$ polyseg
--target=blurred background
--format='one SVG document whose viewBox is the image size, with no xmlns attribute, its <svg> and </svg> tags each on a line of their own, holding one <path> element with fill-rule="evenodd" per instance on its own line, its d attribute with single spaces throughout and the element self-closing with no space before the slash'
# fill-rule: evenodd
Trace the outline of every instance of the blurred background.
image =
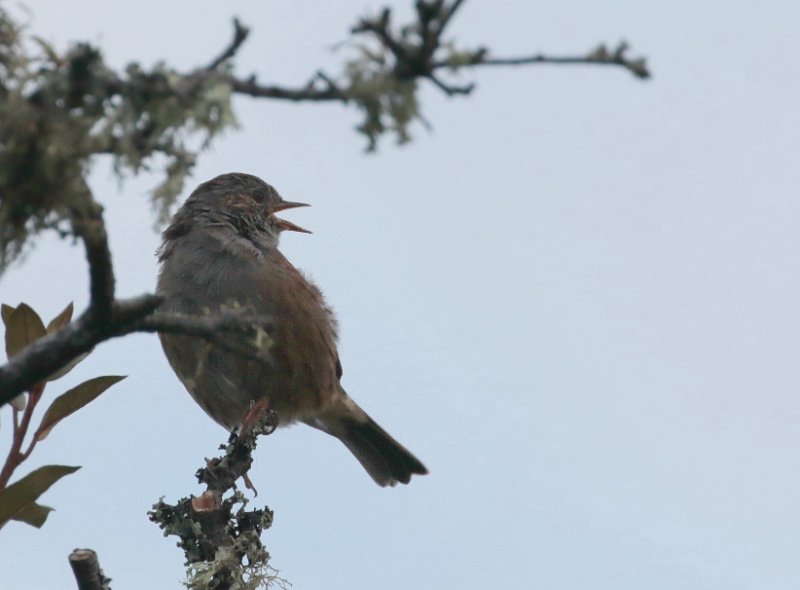
<svg viewBox="0 0 800 590">
<path fill-rule="evenodd" d="M 424 461 L 432 474 L 397 489 L 378 489 L 339 442 L 304 426 L 279 431 L 260 444 L 251 476 L 276 521 L 263 537 L 277 570 L 298 589 L 504 588 L 509 589 L 787 589 L 799 587 L 800 339 L 800 232 L 800 99 L 797 3 L 581 1 L 471 0 L 460 12 L 449 33 L 464 46 L 488 45 L 497 55 L 584 54 L 601 42 L 630 41 L 633 55 L 646 55 L 655 79 L 643 83 L 617 68 L 542 66 L 475 71 L 478 88 L 470 99 L 447 99 L 431 88 L 423 93 L 423 110 L 434 131 L 417 126 L 413 144 L 400 148 L 385 140 L 376 155 L 364 155 L 357 114 L 337 105 L 295 105 L 236 98 L 241 130 L 227 133 L 199 162 L 190 187 L 225 171 L 253 172 L 276 186 L 286 198 L 314 204 L 286 216 L 315 234 L 285 236 L 281 250 L 321 286 L 340 318 L 344 386 L 377 420 Z M 96 374 L 123 374 L 129 377 L 54 430 L 20 472 L 48 463 L 82 465 L 84 469 L 55 485 L 41 500 L 57 509 L 41 531 L 11 522 L 0 536 L 3 587 L 44 590 L 74 588 L 66 556 L 75 547 L 93 547 L 115 588 L 178 588 L 184 555 L 145 516 L 161 495 L 169 502 L 199 489 L 192 474 L 226 437 L 190 399 L 164 360 L 155 336 L 136 335 L 102 345 L 78 369 L 49 389 L 50 397 Z M 62 48 L 75 39 L 99 43 L 111 64 L 167 62 L 184 70 L 206 63 L 229 41 L 234 14 L 254 30 L 236 61 L 239 75 L 257 72 L 261 81 L 300 85 L 321 66 L 334 71 L 344 55 L 330 52 L 360 15 L 383 7 L 382 2 L 289 0 L 174 3 L 37 0 L 27 3 L 30 30 Z M 119 185 L 106 162 L 97 161 L 90 182 L 106 209 L 120 297 L 153 291 L 157 269 L 148 192 L 160 179 L 158 171 Z M 24 300 L 49 319 L 72 300 L 80 311 L 89 295 L 83 252 L 50 236 L 0 279 L 0 300 L 13 305 Z M 0 444 L 7 448 L 11 412 L 1 410 Z M 410 13 L 410 1 L 389 1 L 399 16 Z"/>
</svg>

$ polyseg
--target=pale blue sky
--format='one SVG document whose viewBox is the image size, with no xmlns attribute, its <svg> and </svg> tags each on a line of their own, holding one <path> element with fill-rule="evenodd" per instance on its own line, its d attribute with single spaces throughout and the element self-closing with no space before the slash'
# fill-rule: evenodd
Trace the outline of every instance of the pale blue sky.
<svg viewBox="0 0 800 590">
<path fill-rule="evenodd" d="M 236 99 L 242 130 L 230 133 L 200 160 L 192 185 L 233 169 L 258 174 L 289 198 L 314 204 L 289 216 L 315 234 L 286 236 L 282 250 L 320 284 L 341 318 L 345 387 L 370 413 L 426 463 L 432 474 L 400 489 L 378 489 L 340 443 L 304 426 L 280 431 L 260 445 L 252 477 L 277 519 L 264 538 L 276 568 L 300 590 L 444 588 L 663 590 L 793 589 L 800 586 L 800 475 L 800 265 L 800 108 L 798 33 L 800 10 L 796 2 L 469 1 L 451 30 L 464 44 L 486 44 L 504 56 L 530 52 L 575 53 L 624 38 L 651 63 L 655 78 L 645 84 L 616 69 L 549 67 L 478 72 L 475 97 L 455 101 L 424 91 L 424 110 L 436 130 L 416 129 L 416 143 L 400 149 L 386 142 L 378 155 L 365 156 L 355 114 L 338 106 L 301 106 Z M 183 556 L 144 516 L 152 503 L 198 491 L 191 474 L 225 436 L 194 404 L 170 371 L 153 336 L 140 335 L 101 346 L 61 387 L 100 374 L 130 375 L 92 406 L 59 426 L 35 453 L 34 462 L 83 465 L 42 499 L 57 509 L 41 532 L 13 523 L 2 531 L 0 559 L 3 587 L 44 590 L 74 588 L 65 556 L 77 545 L 95 548 L 116 588 L 178 588 Z M 60 46 L 73 39 L 98 41 L 113 64 L 161 59 L 186 68 L 207 62 L 230 37 L 230 17 L 238 14 L 254 31 L 239 60 L 239 73 L 258 72 L 262 80 L 301 83 L 320 65 L 339 61 L 327 51 L 366 8 L 379 9 L 379 1 L 128 2 L 32 1 L 31 29 Z M 92 173 L 92 187 L 106 205 L 121 296 L 154 288 L 158 237 L 151 231 L 145 193 L 158 179 L 144 176 L 119 188 L 104 163 Z M 72 299 L 81 309 L 87 294 L 83 254 L 51 238 L 0 280 L 2 302 L 26 301 L 50 317 Z"/>
</svg>

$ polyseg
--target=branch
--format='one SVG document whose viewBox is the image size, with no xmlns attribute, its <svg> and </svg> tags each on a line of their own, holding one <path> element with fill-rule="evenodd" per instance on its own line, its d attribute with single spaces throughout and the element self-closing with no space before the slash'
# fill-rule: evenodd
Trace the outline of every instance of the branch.
<svg viewBox="0 0 800 590">
<path fill-rule="evenodd" d="M 36 383 L 47 378 L 73 359 L 92 350 L 95 345 L 111 338 L 129 333 L 134 322 L 153 312 L 160 303 L 160 298 L 151 295 L 129 300 L 117 302 L 111 306 L 117 313 L 112 312 L 110 321 L 98 320 L 99 316 L 94 313 L 92 305 L 76 320 L 58 331 L 36 341 L 13 357 L 8 363 L 0 368 L 0 405 L 7 403 L 18 394 L 28 390 Z"/>
<path fill-rule="evenodd" d="M 254 75 L 244 80 L 231 75 L 224 79 L 230 84 L 234 93 L 241 94 L 257 98 L 269 98 L 287 100 L 295 102 L 306 101 L 321 102 L 328 101 L 347 102 L 351 99 L 331 81 L 332 80 L 320 72 L 305 86 L 301 88 L 290 88 L 273 85 L 259 85 Z M 318 88 L 316 82 L 318 78 L 327 84 L 322 88 Z"/>
<path fill-rule="evenodd" d="M 260 539 L 261 532 L 272 525 L 273 513 L 269 508 L 244 510 L 248 501 L 235 485 L 241 477 L 250 488 L 247 474 L 253 462 L 252 456 L 258 435 L 271 433 L 277 425 L 275 413 L 267 410 L 259 412 L 252 427 L 231 435 L 227 444 L 219 447 L 225 451 L 222 457 L 206 461 L 206 465 L 197 471 L 197 480 L 206 485 L 206 490 L 198 497 L 192 496 L 180 499 L 176 504 L 168 504 L 162 498 L 154 506 L 148 517 L 163 529 L 165 534 L 180 537 L 179 545 L 185 552 L 188 578 L 186 585 L 190 588 L 214 588 L 218 590 L 242 587 L 241 580 L 259 581 L 267 587 L 274 582 L 283 589 L 284 585 L 269 565 L 269 556 Z M 246 587 L 261 587 L 257 582 Z"/>
<path fill-rule="evenodd" d="M 386 6 L 379 17 L 371 19 L 367 18 L 360 19 L 356 25 L 351 28 L 350 34 L 371 33 L 400 61 L 407 59 L 406 49 L 403 43 L 394 36 L 389 30 L 391 17 L 391 9 Z"/>
<path fill-rule="evenodd" d="M 161 302 L 161 298 L 150 293 L 136 298 L 114 301 L 109 319 L 105 321 L 98 321 L 90 306 L 77 320 L 58 331 L 31 344 L 0 369 L 0 405 L 8 403 L 18 395 L 55 372 L 77 356 L 90 351 L 99 343 L 135 332 L 168 332 L 202 338 L 241 355 L 264 360 L 264 338 L 259 339 L 258 331 L 268 335 L 272 326 L 271 318 L 247 314 L 245 310 L 223 310 L 217 314 L 204 316 L 189 316 L 182 314 L 154 313 Z M 256 331 L 255 337 L 249 340 L 225 338 L 226 334 L 245 334 L 252 335 Z"/>
<path fill-rule="evenodd" d="M 468 95 L 476 88 L 474 83 L 459 86 L 447 84 L 437 77 L 432 74 L 428 79 L 448 96 L 461 95 Z"/>
<path fill-rule="evenodd" d="M 250 29 L 242 24 L 237 17 L 233 19 L 234 31 L 234 36 L 227 48 L 206 67 L 206 71 L 215 71 L 223 64 L 234 57 L 249 35 Z"/>
<path fill-rule="evenodd" d="M 579 65 L 607 65 L 621 67 L 641 79 L 647 79 L 651 75 L 643 58 L 626 58 L 627 43 L 623 42 L 611 53 L 602 45 L 588 55 L 562 57 L 548 56 L 540 53 L 531 56 L 492 58 L 485 49 L 468 52 L 458 52 L 447 49 L 451 53 L 443 59 L 436 59 L 434 54 L 443 49 L 443 34 L 456 13 L 463 5 L 464 0 L 455 0 L 449 4 L 440 0 L 427 1 L 421 0 L 417 2 L 417 22 L 401 29 L 417 31 L 418 39 L 393 31 L 391 25 L 391 12 L 387 7 L 375 18 L 362 18 L 351 30 L 351 34 L 368 34 L 395 59 L 390 71 L 399 80 L 427 79 L 448 96 L 469 95 L 474 89 L 476 84 L 454 85 L 433 74 L 434 71 L 447 68 L 453 70 L 483 66 L 533 65 L 540 64 Z M 339 84 L 323 72 L 318 72 L 305 87 L 294 88 L 277 85 L 260 85 L 254 75 L 244 80 L 231 75 L 225 79 L 236 93 L 258 98 L 268 98 L 298 102 L 359 102 L 359 97 L 350 92 L 349 84 Z M 326 83 L 318 88 L 317 81 Z"/>
<path fill-rule="evenodd" d="M 463 0 L 455 0 L 452 4 L 444 10 L 441 19 L 440 24 L 437 30 L 438 35 L 441 36 L 454 15 L 463 3 Z"/>
<path fill-rule="evenodd" d="M 438 61 L 433 64 L 434 69 L 461 67 L 531 65 L 542 64 L 569 65 L 604 65 L 621 67 L 640 79 L 648 79 L 651 75 L 644 58 L 628 59 L 625 54 L 629 47 L 626 42 L 621 42 L 613 52 L 609 52 L 604 44 L 599 46 L 589 54 L 582 56 L 548 56 L 540 53 L 530 56 L 510 58 L 489 58 L 485 49 L 478 50 L 463 63 L 459 63 L 451 61 Z"/>
<path fill-rule="evenodd" d="M 261 330 L 265 336 L 272 331 L 273 323 L 271 318 L 255 315 L 246 315 L 237 311 L 225 310 L 213 315 L 197 316 L 175 313 L 159 313 L 145 317 L 131 326 L 132 331 L 141 332 L 157 332 L 178 334 L 202 338 L 223 348 L 246 358 L 263 361 L 269 358 L 266 352 L 268 341 L 260 343 L 258 333 L 252 338 L 254 330 Z M 223 336 L 230 333 L 249 337 L 243 343 L 241 338 L 224 338 Z"/>
<path fill-rule="evenodd" d="M 90 549 L 76 549 L 69 555 L 68 559 L 78 586 L 78 590 L 110 590 L 109 583 L 111 580 L 105 576 L 100 566 L 96 553 Z"/>
<path fill-rule="evenodd" d="M 104 222 L 102 216 L 103 208 L 91 196 L 87 189 L 84 203 L 80 210 L 74 210 L 71 217 L 73 232 L 83 241 L 89 266 L 90 280 L 90 302 L 89 311 L 96 317 L 97 321 L 107 321 L 111 313 L 114 300 L 115 280 L 112 261 Z"/>
<path fill-rule="evenodd" d="M 22 448 L 34 411 L 42 395 L 45 385 L 44 383 L 38 383 L 31 389 L 30 396 L 28 394 L 21 421 L 19 420 L 17 408 L 13 408 L 14 421 L 13 426 L 12 444 L 6 459 L 0 472 L 0 490 L 5 489 L 11 477 L 16 469 L 30 454 L 37 441 L 35 436 L 31 439 L 28 449 L 23 453 Z"/>
</svg>

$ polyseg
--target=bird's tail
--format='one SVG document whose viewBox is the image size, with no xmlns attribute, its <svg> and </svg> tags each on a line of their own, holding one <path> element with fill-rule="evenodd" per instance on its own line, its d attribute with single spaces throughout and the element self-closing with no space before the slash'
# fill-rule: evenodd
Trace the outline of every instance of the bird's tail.
<svg viewBox="0 0 800 590">
<path fill-rule="evenodd" d="M 382 486 L 393 486 L 399 483 L 408 484 L 413 474 L 423 475 L 428 473 L 427 469 L 415 456 L 392 437 L 349 397 L 342 404 L 338 404 L 333 409 L 318 417 L 310 424 L 340 439 L 359 461 L 375 482 Z"/>
</svg>

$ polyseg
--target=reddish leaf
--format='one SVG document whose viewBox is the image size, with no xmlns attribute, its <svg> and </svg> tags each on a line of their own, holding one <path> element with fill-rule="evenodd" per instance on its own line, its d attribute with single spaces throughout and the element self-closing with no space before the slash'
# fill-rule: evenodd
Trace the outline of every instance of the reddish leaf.
<svg viewBox="0 0 800 590">
<path fill-rule="evenodd" d="M 36 502 L 29 504 L 17 512 L 12 518 L 14 520 L 20 521 L 40 529 L 42 527 L 53 508 L 35 503 Z"/>
<path fill-rule="evenodd" d="M 36 312 L 26 304 L 22 303 L 10 314 L 6 322 L 6 331 L 5 338 L 6 352 L 9 359 L 36 340 L 46 335 L 46 330 L 42 321 Z"/>
<path fill-rule="evenodd" d="M 7 326 L 8 324 L 8 320 L 13 312 L 16 308 L 6 304 L 2 304 L 0 308 L 3 323 Z"/>
<path fill-rule="evenodd" d="M 125 376 L 101 376 L 89 380 L 69 390 L 55 399 L 45 413 L 39 426 L 34 436 L 39 441 L 43 440 L 57 423 L 67 416 L 75 412 L 95 399 L 112 385 L 125 378 Z"/>
<path fill-rule="evenodd" d="M 71 320 L 73 313 L 73 304 L 71 301 L 65 308 L 65 309 L 52 319 L 48 324 L 46 329 L 48 334 L 52 334 L 68 324 Z"/>
<path fill-rule="evenodd" d="M 59 479 L 80 469 L 80 467 L 49 465 L 37 469 L 13 484 L 0 491 L 0 527 L 4 526 L 7 522 L 31 504 L 35 503 L 39 496 L 52 486 Z"/>
</svg>

